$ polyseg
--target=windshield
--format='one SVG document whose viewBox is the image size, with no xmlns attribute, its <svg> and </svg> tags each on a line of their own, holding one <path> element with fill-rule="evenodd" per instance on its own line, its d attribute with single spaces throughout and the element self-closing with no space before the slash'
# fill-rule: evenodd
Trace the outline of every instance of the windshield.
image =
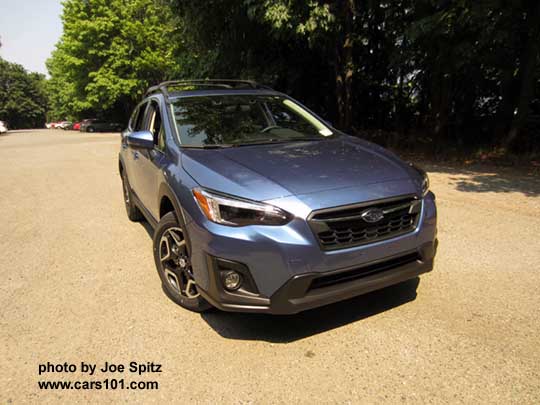
<svg viewBox="0 0 540 405">
<path fill-rule="evenodd" d="M 333 134 L 325 124 L 297 104 L 286 98 L 277 96 L 241 95 L 216 95 L 181 98 L 173 103 L 174 116 L 181 141 L 184 146 L 227 145 L 237 145 L 323 139 Z"/>
</svg>

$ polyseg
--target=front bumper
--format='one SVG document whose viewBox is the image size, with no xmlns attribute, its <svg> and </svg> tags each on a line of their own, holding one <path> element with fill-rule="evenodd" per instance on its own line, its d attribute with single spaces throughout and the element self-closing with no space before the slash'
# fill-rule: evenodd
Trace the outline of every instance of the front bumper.
<svg viewBox="0 0 540 405">
<path fill-rule="evenodd" d="M 188 217 L 186 222 L 192 246 L 192 263 L 199 290 L 204 297 L 214 306 L 225 311 L 290 314 L 343 300 L 405 281 L 432 270 L 437 246 L 436 237 L 436 212 L 434 197 L 431 193 L 424 199 L 420 220 L 415 231 L 390 239 L 366 245 L 332 251 L 322 251 L 305 219 L 296 220 L 283 227 L 260 227 L 230 228 Z M 244 265 L 253 288 L 246 292 L 228 292 L 223 288 L 216 262 L 216 257 Z"/>
<path fill-rule="evenodd" d="M 281 314 L 293 314 L 310 309 L 344 300 L 406 281 L 432 270 L 437 243 L 427 244 L 419 250 L 395 257 L 390 257 L 378 262 L 366 264 L 358 268 L 321 273 L 307 273 L 294 276 L 288 281 L 269 298 L 261 297 L 257 294 L 243 295 L 227 291 L 220 286 L 218 271 L 213 272 L 210 291 L 199 291 L 214 306 L 221 310 L 235 312 L 247 312 Z M 209 257 L 209 262 L 215 260 Z"/>
</svg>

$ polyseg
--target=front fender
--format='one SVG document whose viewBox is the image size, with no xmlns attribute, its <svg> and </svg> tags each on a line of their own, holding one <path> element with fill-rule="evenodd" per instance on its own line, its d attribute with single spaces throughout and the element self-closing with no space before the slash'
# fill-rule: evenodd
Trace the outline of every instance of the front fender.
<svg viewBox="0 0 540 405">
<path fill-rule="evenodd" d="M 164 197 L 167 197 L 171 202 L 174 208 L 175 213 L 177 218 L 181 219 L 185 224 L 186 222 L 185 215 L 183 209 L 170 185 L 164 182 L 163 181 L 160 185 L 158 192 L 159 199 L 158 200 L 158 207 L 160 207 L 159 217 L 158 220 L 161 219 L 162 214 L 161 211 L 161 204 Z"/>
</svg>

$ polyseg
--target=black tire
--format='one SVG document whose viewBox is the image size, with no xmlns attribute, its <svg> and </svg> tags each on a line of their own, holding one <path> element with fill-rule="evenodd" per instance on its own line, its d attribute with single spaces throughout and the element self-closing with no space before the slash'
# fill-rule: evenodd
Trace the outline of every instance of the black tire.
<svg viewBox="0 0 540 405">
<path fill-rule="evenodd" d="M 170 212 L 163 216 L 155 230 L 153 240 L 154 257 L 157 270 L 162 283 L 162 287 L 165 293 L 172 301 L 186 309 L 196 312 L 203 312 L 213 307 L 198 293 L 190 262 L 190 248 L 185 226 L 177 218 L 174 212 Z"/>
<path fill-rule="evenodd" d="M 95 130 L 93 127 L 88 127 L 87 129 L 87 133 L 88 132 L 92 133 L 96 131 Z"/>
<path fill-rule="evenodd" d="M 124 201 L 128 218 L 132 221 L 135 222 L 141 221 L 143 219 L 143 215 L 139 209 L 134 203 L 132 191 L 124 169 L 123 169 L 121 174 L 123 193 Z"/>
</svg>

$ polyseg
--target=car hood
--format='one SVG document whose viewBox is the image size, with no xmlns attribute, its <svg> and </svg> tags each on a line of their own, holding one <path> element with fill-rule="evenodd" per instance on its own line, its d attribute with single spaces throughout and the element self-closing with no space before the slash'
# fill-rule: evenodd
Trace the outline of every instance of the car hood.
<svg viewBox="0 0 540 405">
<path fill-rule="evenodd" d="M 184 148 L 182 161 L 183 167 L 201 186 L 241 197 L 257 200 L 274 199 L 291 195 L 301 195 L 356 186 L 366 186 L 372 184 L 411 178 L 411 172 L 408 166 L 392 154 L 379 146 L 348 136 L 340 136 L 336 139 L 269 145 L 261 145 L 205 150 Z"/>
</svg>

